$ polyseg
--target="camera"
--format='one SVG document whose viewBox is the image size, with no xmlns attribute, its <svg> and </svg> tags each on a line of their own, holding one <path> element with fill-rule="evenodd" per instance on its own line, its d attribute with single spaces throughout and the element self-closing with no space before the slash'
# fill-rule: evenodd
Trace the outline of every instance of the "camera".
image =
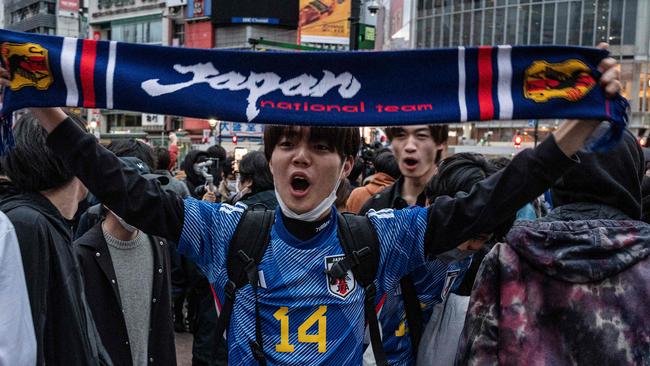
<svg viewBox="0 0 650 366">
<path fill-rule="evenodd" d="M 374 16 L 375 15 L 377 14 L 380 8 L 380 6 L 377 0 L 372 0 L 368 2 L 367 7 L 368 10 L 370 14 Z"/>
</svg>

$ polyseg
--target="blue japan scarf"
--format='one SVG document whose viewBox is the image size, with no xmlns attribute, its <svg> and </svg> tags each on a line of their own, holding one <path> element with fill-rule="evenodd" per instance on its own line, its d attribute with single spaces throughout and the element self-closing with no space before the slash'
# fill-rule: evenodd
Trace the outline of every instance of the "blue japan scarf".
<svg viewBox="0 0 650 366">
<path fill-rule="evenodd" d="M 597 64 L 609 54 L 599 49 L 559 46 L 496 46 L 381 52 L 262 52 L 178 48 L 40 35 L 0 30 L 0 54 L 4 67 L 10 71 L 11 86 L 6 89 L 0 114 L 4 120 L 1 139 L 11 146 L 11 127 L 8 116 L 19 108 L 61 106 L 126 110 L 242 122 L 274 124 L 336 126 L 377 126 L 495 120 L 565 118 L 609 120 L 613 128 L 591 148 L 602 150 L 618 139 L 626 123 L 627 102 L 622 96 L 607 100 L 598 82 Z"/>
</svg>

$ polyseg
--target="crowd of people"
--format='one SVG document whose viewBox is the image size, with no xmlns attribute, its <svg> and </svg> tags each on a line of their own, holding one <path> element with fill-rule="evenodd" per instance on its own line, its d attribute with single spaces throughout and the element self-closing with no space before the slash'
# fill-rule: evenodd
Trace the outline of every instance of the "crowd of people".
<svg viewBox="0 0 650 366">
<path fill-rule="evenodd" d="M 15 147 L 0 160 L 0 365 L 176 365 L 175 332 L 193 332 L 192 365 L 260 364 L 339 365 L 570 365 L 650 365 L 650 258 L 650 229 L 643 206 L 650 194 L 644 151 L 629 130 L 612 150 L 600 153 L 584 151 L 585 142 L 602 126 L 598 121 L 567 121 L 536 148 L 524 150 L 510 160 L 448 151 L 448 127 L 442 124 L 388 127 L 386 144 L 359 154 L 362 140 L 357 128 L 266 126 L 262 150 L 249 152 L 239 159 L 219 145 L 188 152 L 177 165 L 178 148 L 153 147 L 140 140 L 116 140 L 103 147 L 80 118 L 58 108 L 32 109 L 15 122 Z M 620 90 L 614 61 L 603 62 L 602 86 L 611 96 Z"/>
</svg>

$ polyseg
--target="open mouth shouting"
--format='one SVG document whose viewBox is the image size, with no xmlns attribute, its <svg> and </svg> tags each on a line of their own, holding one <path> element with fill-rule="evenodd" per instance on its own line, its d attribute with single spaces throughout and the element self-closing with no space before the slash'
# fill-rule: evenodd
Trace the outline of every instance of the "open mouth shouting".
<svg viewBox="0 0 650 366">
<path fill-rule="evenodd" d="M 413 171 L 417 168 L 418 162 L 418 160 L 413 158 L 406 158 L 402 160 L 404 167 L 408 170 Z"/>
<path fill-rule="evenodd" d="M 308 192 L 311 185 L 309 178 L 305 175 L 301 173 L 294 173 L 291 177 L 290 182 L 291 190 L 291 194 L 295 197 L 302 197 L 306 196 Z"/>
</svg>

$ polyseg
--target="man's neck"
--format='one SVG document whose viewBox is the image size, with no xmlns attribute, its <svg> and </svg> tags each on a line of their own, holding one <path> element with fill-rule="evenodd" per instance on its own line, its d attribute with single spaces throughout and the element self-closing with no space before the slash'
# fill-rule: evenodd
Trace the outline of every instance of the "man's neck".
<svg viewBox="0 0 650 366">
<path fill-rule="evenodd" d="M 404 177 L 402 186 L 400 194 L 402 198 L 410 205 L 416 205 L 418 197 L 425 189 L 426 185 L 433 176 L 436 168 L 432 168 L 430 172 L 420 177 Z"/>
<path fill-rule="evenodd" d="M 63 217 L 68 220 L 72 220 L 74 217 L 78 208 L 80 194 L 79 190 L 81 189 L 78 184 L 67 183 L 65 186 L 58 188 L 39 192 L 52 203 Z"/>
<path fill-rule="evenodd" d="M 127 230 L 122 226 L 114 215 L 109 212 L 106 216 L 106 218 L 102 225 L 103 228 L 108 234 L 116 239 L 123 241 L 130 241 L 135 239 L 138 235 L 138 229 L 132 232 Z"/>
</svg>

